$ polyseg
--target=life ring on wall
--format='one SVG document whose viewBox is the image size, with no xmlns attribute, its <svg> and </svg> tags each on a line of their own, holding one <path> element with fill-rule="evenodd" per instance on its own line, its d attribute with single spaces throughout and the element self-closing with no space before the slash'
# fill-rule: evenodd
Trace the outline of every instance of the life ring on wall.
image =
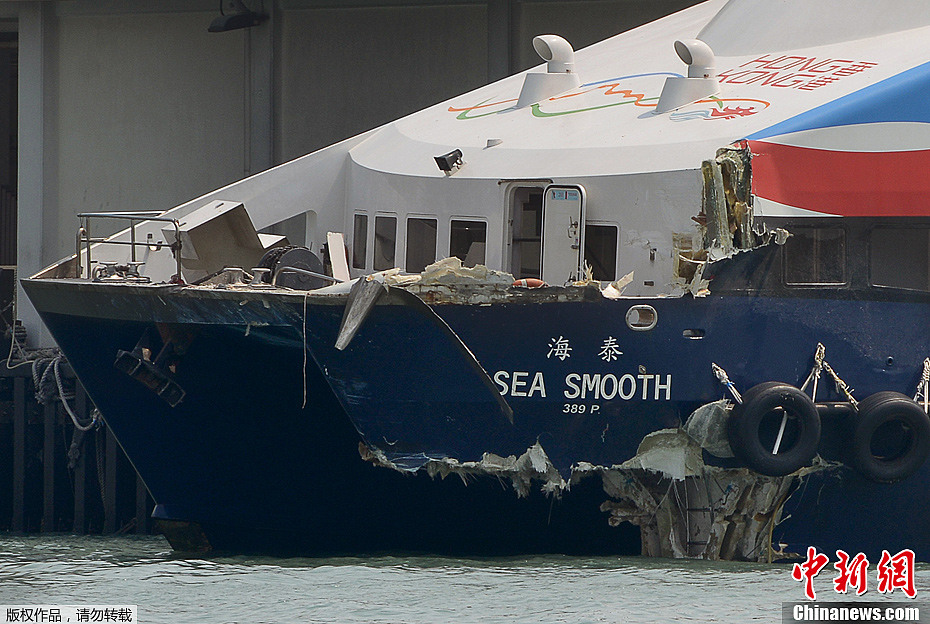
<svg viewBox="0 0 930 624">
<path fill-rule="evenodd" d="M 729 442 L 733 453 L 755 472 L 770 476 L 784 476 L 810 464 L 817 452 L 821 431 L 820 418 L 812 399 L 795 387 L 781 382 L 766 382 L 755 386 L 742 395 L 743 402 L 735 406 L 727 422 Z"/>
<path fill-rule="evenodd" d="M 541 279 L 533 278 L 524 278 L 513 281 L 512 287 L 535 288 L 546 287 L 549 285 Z"/>
<path fill-rule="evenodd" d="M 849 448 L 851 465 L 864 477 L 874 482 L 891 483 L 907 478 L 921 467 L 930 453 L 930 419 L 920 406 L 908 397 L 898 392 L 884 391 L 873 394 L 859 403 L 852 431 L 852 442 Z"/>
</svg>

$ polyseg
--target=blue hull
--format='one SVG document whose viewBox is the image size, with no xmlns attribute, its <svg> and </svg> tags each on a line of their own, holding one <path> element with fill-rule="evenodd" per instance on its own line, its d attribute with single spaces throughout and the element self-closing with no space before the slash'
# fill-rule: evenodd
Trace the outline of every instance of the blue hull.
<svg viewBox="0 0 930 624">
<path fill-rule="evenodd" d="M 606 498 L 598 478 L 583 479 L 558 501 L 533 488 L 528 498 L 518 499 L 509 484 L 492 477 L 434 479 L 415 469 L 431 458 L 480 459 L 484 452 L 517 456 L 538 441 L 563 477 L 580 461 L 609 466 L 631 458 L 645 434 L 680 424 L 695 407 L 724 395 L 711 370 L 711 361 L 724 367 L 741 390 L 770 379 L 800 385 L 809 372 L 816 342 L 825 344 L 829 362 L 863 397 L 883 389 L 912 394 L 930 346 L 917 320 L 925 307 L 917 302 L 729 297 L 635 300 L 655 307 L 659 321 L 652 332 L 631 331 L 623 320 L 631 300 L 612 301 L 590 292 L 570 302 L 516 297 L 514 304 L 412 306 L 389 296 L 377 305 L 345 351 L 334 349 L 346 298 L 274 294 L 246 290 L 208 291 L 167 287 L 119 287 L 31 281 L 27 291 L 157 502 L 156 518 L 197 524 L 212 548 L 231 551 L 318 554 L 418 551 L 465 554 L 570 553 L 638 553 L 639 530 L 627 524 L 612 528 L 599 508 Z M 808 476 L 785 506 L 786 520 L 775 529 L 774 538 L 799 553 L 807 545 L 869 554 L 912 548 L 921 560 L 930 560 L 930 533 L 919 520 L 930 501 L 930 466 L 894 485 L 871 484 L 849 468 Z M 116 352 L 132 350 L 143 333 L 159 326 L 162 333 L 191 336 L 172 376 L 188 394 L 175 408 L 114 367 Z M 849 424 L 839 417 L 825 420 L 820 452 L 827 458 L 841 461 Z M 379 449 L 407 473 L 375 466 L 359 457 L 359 441 Z M 488 382 L 462 354 L 463 343 L 492 380 Z M 512 419 L 498 407 L 501 394 L 513 410 Z M 818 399 L 837 398 L 823 381 Z M 603 348 L 612 337 L 619 353 Z M 887 331 L 875 334 L 876 318 Z M 571 349 L 558 351 L 561 338 Z"/>
<path fill-rule="evenodd" d="M 493 478 L 435 480 L 424 474 L 409 475 L 373 466 L 359 458 L 359 436 L 311 360 L 304 361 L 299 296 L 275 301 L 267 308 L 254 298 L 244 307 L 237 295 L 200 299 L 169 289 L 140 289 L 113 297 L 106 289 L 44 290 L 26 285 L 63 351 L 157 502 L 154 517 L 168 521 L 166 533 L 178 549 L 209 547 L 221 551 L 308 555 L 358 554 L 394 551 L 481 555 L 549 552 L 575 554 L 607 553 L 634 554 L 640 550 L 636 527 L 610 528 L 598 508 L 605 496 L 593 481 L 578 490 L 579 496 L 555 501 L 539 492 L 518 500 L 509 486 Z M 114 368 L 117 350 L 131 350 L 143 333 L 158 324 L 195 335 L 176 368 L 175 380 L 188 394 L 174 409 L 143 385 Z M 189 540 L 189 532 L 175 530 L 188 525 L 205 540 Z M 306 404 L 301 380 L 306 369 Z"/>
<path fill-rule="evenodd" d="M 608 300 L 595 293 L 573 302 L 551 301 L 481 305 L 433 304 L 432 312 L 395 298 L 376 307 L 345 351 L 333 349 L 342 313 L 339 307 L 311 304 L 307 315 L 314 320 L 307 344 L 350 418 L 369 444 L 381 448 L 396 464 L 413 469 L 432 458 L 453 457 L 461 461 L 477 461 L 484 452 L 517 456 L 538 440 L 557 469 L 566 477 L 578 461 L 610 466 L 632 458 L 646 433 L 680 425 L 695 408 L 727 394 L 712 373 L 712 361 L 722 366 L 741 391 L 773 379 L 800 387 L 810 372 L 817 342 L 825 344 L 828 363 L 854 388 L 859 399 L 886 389 L 913 395 L 930 347 L 924 324 L 925 302 L 730 296 Z M 843 549 L 878 556 L 883 550 L 913 549 L 923 561 L 930 559 L 930 533 L 919 520 L 930 503 L 930 468 L 926 464 L 915 474 L 896 484 L 875 484 L 846 467 L 806 477 L 785 508 L 786 519 L 775 530 L 773 538 L 797 552 L 812 544 L 825 551 Z M 513 409 L 513 424 L 502 411 L 486 413 L 479 419 L 468 401 L 487 407 L 494 403 L 460 358 L 461 344 L 466 345 Z M 824 416 L 819 452 L 825 459 L 844 462 L 850 431 L 849 416 Z M 624 319 L 629 306 L 648 303 L 657 311 L 658 323 L 652 331 L 631 331 Z M 825 374 L 819 386 L 818 400 L 843 401 Z M 705 452 L 705 462 L 734 466 L 733 460 L 717 460 Z"/>
</svg>

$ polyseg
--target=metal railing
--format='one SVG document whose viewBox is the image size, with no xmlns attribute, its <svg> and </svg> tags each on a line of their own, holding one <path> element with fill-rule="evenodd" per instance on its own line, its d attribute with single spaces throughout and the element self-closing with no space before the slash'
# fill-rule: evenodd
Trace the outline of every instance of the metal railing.
<svg viewBox="0 0 930 624">
<path fill-rule="evenodd" d="M 180 250 L 181 244 L 179 220 L 168 217 L 160 217 L 158 212 L 96 212 L 94 213 L 79 213 L 80 224 L 76 237 L 76 267 L 75 276 L 81 278 L 83 273 L 82 260 L 82 253 L 86 253 L 87 263 L 87 278 L 92 279 L 92 262 L 91 249 L 94 243 L 103 243 L 117 245 L 130 245 L 130 264 L 137 263 L 136 247 L 152 245 L 151 241 L 136 241 L 136 227 L 139 222 L 148 221 L 163 222 L 173 224 L 175 231 L 175 242 L 167 245 L 171 250 L 176 262 L 176 274 L 179 280 L 181 276 L 181 259 Z M 130 221 L 130 240 L 111 240 L 107 238 L 95 238 L 91 237 L 90 222 L 91 218 L 102 218 L 124 220 Z M 158 243 L 159 247 L 167 243 Z"/>
</svg>

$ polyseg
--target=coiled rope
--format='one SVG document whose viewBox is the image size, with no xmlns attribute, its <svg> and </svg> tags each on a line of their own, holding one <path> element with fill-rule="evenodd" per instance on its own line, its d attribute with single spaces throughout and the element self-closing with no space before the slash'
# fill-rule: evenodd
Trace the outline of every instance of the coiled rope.
<svg viewBox="0 0 930 624">
<path fill-rule="evenodd" d="M 32 364 L 32 371 L 37 403 L 45 405 L 57 398 L 60 402 L 71 419 L 76 429 L 85 432 L 96 426 L 98 419 L 96 409 L 90 422 L 86 424 L 81 423 L 77 415 L 69 404 L 67 399 L 73 399 L 73 394 L 66 391 L 61 377 L 60 366 L 63 356 L 59 354 L 53 358 L 35 359 Z M 51 384 L 50 374 L 54 377 L 55 386 Z M 57 388 L 57 397 L 54 393 Z"/>
</svg>

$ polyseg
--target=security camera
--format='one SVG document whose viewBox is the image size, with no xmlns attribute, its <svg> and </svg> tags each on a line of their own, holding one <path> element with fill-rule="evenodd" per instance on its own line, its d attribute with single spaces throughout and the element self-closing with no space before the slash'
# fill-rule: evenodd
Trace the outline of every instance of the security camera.
<svg viewBox="0 0 930 624">
<path fill-rule="evenodd" d="M 450 173 L 457 168 L 461 167 L 463 163 L 462 158 L 463 154 L 461 150 L 457 149 L 443 155 L 434 157 L 438 167 L 441 171 Z"/>
</svg>

